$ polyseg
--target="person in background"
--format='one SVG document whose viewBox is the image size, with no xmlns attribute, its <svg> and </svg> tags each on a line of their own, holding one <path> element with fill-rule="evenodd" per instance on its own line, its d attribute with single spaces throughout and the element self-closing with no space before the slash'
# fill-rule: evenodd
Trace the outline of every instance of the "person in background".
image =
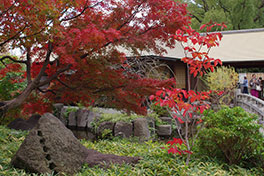
<svg viewBox="0 0 264 176">
<path fill-rule="evenodd" d="M 248 90 L 248 81 L 246 76 L 245 75 L 243 83 L 242 86 L 243 84 L 243 89 L 242 93 L 248 94 L 249 93 Z"/>
<path fill-rule="evenodd" d="M 262 80 L 262 76 L 261 78 L 260 76 L 258 81 L 261 89 L 259 92 L 259 98 L 262 99 L 263 99 L 263 90 L 264 84 L 264 80 Z"/>
<path fill-rule="evenodd" d="M 251 92 L 250 90 L 251 95 L 257 97 L 258 99 L 259 94 L 257 90 L 256 91 L 256 86 L 259 85 L 258 81 L 255 74 L 253 74 L 251 79 L 250 82 Z"/>
</svg>

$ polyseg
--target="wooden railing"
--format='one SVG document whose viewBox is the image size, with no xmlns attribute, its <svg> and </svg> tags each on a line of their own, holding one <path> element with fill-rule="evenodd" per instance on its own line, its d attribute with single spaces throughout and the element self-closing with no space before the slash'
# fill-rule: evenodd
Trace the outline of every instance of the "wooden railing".
<svg viewBox="0 0 264 176">
<path fill-rule="evenodd" d="M 238 93 L 236 96 L 236 105 L 241 107 L 247 111 L 247 112 L 257 114 L 259 118 L 259 121 L 257 121 L 261 124 L 264 124 L 264 101 L 260 99 L 248 94 L 244 94 Z"/>
</svg>

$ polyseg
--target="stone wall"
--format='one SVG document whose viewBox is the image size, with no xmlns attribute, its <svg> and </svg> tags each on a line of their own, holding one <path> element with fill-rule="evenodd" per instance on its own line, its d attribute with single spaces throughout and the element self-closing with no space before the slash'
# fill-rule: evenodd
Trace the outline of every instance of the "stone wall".
<svg viewBox="0 0 264 176">
<path fill-rule="evenodd" d="M 126 122 L 120 121 L 116 122 L 106 121 L 95 126 L 96 122 L 100 120 L 102 113 L 119 114 L 122 113 L 113 109 L 100 109 L 100 111 L 95 111 L 87 109 L 74 106 L 63 106 L 63 104 L 54 104 L 54 115 L 62 121 L 64 125 L 71 129 L 77 138 L 93 139 L 102 138 L 109 136 L 118 136 L 127 138 L 130 137 L 137 137 L 141 140 L 147 140 L 156 135 L 163 137 L 170 137 L 172 134 L 172 121 L 170 117 L 161 117 L 161 120 L 167 124 L 156 126 L 155 119 L 150 117 L 138 118 L 130 122 Z"/>
</svg>

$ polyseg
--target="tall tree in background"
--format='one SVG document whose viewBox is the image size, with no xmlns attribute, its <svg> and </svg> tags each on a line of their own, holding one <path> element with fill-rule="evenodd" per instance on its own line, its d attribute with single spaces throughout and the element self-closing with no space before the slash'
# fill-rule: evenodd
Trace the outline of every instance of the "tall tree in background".
<svg viewBox="0 0 264 176">
<path fill-rule="evenodd" d="M 201 25 L 207 23 L 211 21 L 215 22 L 220 23 L 224 22 L 227 26 L 226 30 L 231 30 L 246 29 L 264 27 L 264 0 L 181 0 L 188 4 L 188 9 L 190 12 L 192 19 L 192 27 L 195 29 L 199 29 Z"/>
</svg>

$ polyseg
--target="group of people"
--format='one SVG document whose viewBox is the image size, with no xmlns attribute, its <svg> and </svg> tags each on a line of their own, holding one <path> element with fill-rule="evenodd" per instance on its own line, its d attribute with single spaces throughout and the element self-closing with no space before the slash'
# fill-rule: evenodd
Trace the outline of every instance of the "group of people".
<svg viewBox="0 0 264 176">
<path fill-rule="evenodd" d="M 248 83 L 247 77 L 245 75 L 243 83 L 242 86 L 243 84 L 243 89 L 242 93 L 244 93 L 248 94 L 249 92 L 249 86 L 250 88 L 250 93 L 251 95 L 256 97 L 259 98 L 263 99 L 263 94 L 264 80 L 263 82 L 262 77 L 257 78 L 255 74 L 253 74 L 251 79 Z"/>
</svg>

